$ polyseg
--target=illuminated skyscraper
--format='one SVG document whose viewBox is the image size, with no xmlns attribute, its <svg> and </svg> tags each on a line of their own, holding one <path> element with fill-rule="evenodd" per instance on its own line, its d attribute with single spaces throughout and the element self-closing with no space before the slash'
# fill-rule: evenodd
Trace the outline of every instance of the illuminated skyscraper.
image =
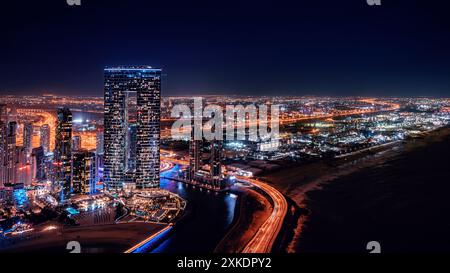
<svg viewBox="0 0 450 273">
<path fill-rule="evenodd" d="M 104 133 L 104 177 L 109 189 L 114 190 L 122 189 L 127 165 L 127 151 L 128 113 L 127 109 L 129 92 L 136 92 L 136 163 L 134 179 L 138 189 L 142 189 L 154 187 L 159 187 L 160 163 L 159 155 L 160 143 L 160 108 L 161 70 L 152 68 L 148 66 L 129 66 L 125 67 L 112 67 L 104 69 L 105 77 L 104 95 L 105 100 Z"/>
<path fill-rule="evenodd" d="M 5 165 L 7 147 L 6 146 L 7 123 L 7 106 L 4 104 L 0 104 L 0 190 L 4 185 L 6 181 L 6 163 Z"/>
<path fill-rule="evenodd" d="M 16 134 L 17 124 L 14 120 L 8 123 L 6 135 L 6 156 L 5 160 L 6 170 L 6 183 L 10 185 L 17 183 L 17 171 L 18 151 L 16 145 Z"/>
<path fill-rule="evenodd" d="M 211 149 L 210 166 L 210 170 L 211 182 L 212 186 L 216 188 L 220 188 L 221 187 L 222 175 L 221 167 L 222 157 L 222 141 L 218 140 L 214 140 L 212 141 L 211 142 Z"/>
<path fill-rule="evenodd" d="M 86 151 L 78 151 L 73 154 L 72 165 L 72 181 L 73 193 L 80 193 L 87 194 L 92 193 L 95 189 L 95 153 Z"/>
<path fill-rule="evenodd" d="M 27 157 L 28 157 L 31 155 L 32 143 L 33 127 L 32 123 L 28 122 L 24 124 L 23 137 L 23 146 L 25 150 Z"/>
<path fill-rule="evenodd" d="M 44 153 L 48 153 L 50 150 L 50 126 L 47 124 L 45 124 L 41 126 L 40 131 L 40 146 L 42 146 L 44 151 Z"/>
<path fill-rule="evenodd" d="M 195 176 L 196 172 L 200 170 L 201 166 L 201 161 L 202 151 L 203 141 L 199 140 L 195 140 L 191 139 L 189 143 L 189 180 L 195 180 Z"/>
<path fill-rule="evenodd" d="M 41 181 L 46 178 L 45 171 L 45 155 L 44 150 L 42 146 L 35 148 L 32 149 L 31 158 L 31 167 L 32 179 L 39 180 L 37 181 Z"/>
<path fill-rule="evenodd" d="M 61 108 L 57 110 L 57 121 L 55 143 L 54 159 L 54 163 L 56 170 L 56 181 L 61 189 L 63 197 L 67 197 L 70 193 L 71 187 L 71 159 L 72 125 L 72 115 L 71 111 L 67 108 Z"/>
</svg>

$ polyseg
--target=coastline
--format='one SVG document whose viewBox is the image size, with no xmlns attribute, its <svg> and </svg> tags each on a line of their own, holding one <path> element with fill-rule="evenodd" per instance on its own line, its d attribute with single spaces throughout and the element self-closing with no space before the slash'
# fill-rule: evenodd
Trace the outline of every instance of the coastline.
<svg viewBox="0 0 450 273">
<path fill-rule="evenodd" d="M 298 210 L 296 219 L 293 219 L 295 228 L 294 233 L 290 242 L 286 248 L 286 252 L 295 252 L 299 251 L 299 241 L 303 238 L 304 229 L 308 227 L 310 215 L 315 213 L 310 197 L 312 193 L 319 192 L 332 182 L 359 172 L 376 167 L 383 166 L 387 162 L 399 157 L 407 153 L 427 146 L 431 143 L 437 143 L 443 140 L 450 135 L 450 127 L 443 127 L 425 133 L 426 138 L 419 137 L 411 138 L 401 142 L 354 154 L 343 158 L 328 160 L 324 160 L 290 168 L 281 172 L 277 172 L 268 175 L 262 178 L 275 187 L 294 202 Z"/>
<path fill-rule="evenodd" d="M 370 241 L 376 241 L 381 244 L 382 252 L 389 253 L 442 253 L 450 251 L 450 237 L 448 233 L 449 221 L 446 216 L 450 208 L 448 200 L 450 170 L 448 166 L 448 155 L 450 151 L 450 131 L 447 127 L 443 129 L 427 133 L 425 137 L 418 137 L 405 142 L 403 146 L 403 152 L 397 156 L 389 158 L 380 164 L 337 179 L 332 183 L 325 185 L 322 190 L 313 191 L 308 194 L 307 206 L 312 210 L 311 216 L 304 227 L 304 231 L 297 246 L 298 252 L 310 253 L 337 252 L 357 253 L 366 252 L 366 244 Z"/>
</svg>

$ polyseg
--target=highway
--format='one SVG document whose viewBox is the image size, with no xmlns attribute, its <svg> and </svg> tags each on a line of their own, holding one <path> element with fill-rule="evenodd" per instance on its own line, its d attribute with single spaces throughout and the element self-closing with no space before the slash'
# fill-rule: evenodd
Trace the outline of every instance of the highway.
<svg viewBox="0 0 450 273">
<path fill-rule="evenodd" d="M 267 184 L 257 180 L 244 177 L 237 177 L 238 180 L 245 181 L 259 188 L 268 194 L 273 201 L 273 205 L 274 207 L 271 215 L 267 219 L 261 226 L 258 231 L 242 251 L 244 253 L 271 253 L 273 245 L 280 231 L 285 217 L 287 212 L 288 206 L 287 202 L 284 196 L 277 190 L 271 186 Z"/>
</svg>

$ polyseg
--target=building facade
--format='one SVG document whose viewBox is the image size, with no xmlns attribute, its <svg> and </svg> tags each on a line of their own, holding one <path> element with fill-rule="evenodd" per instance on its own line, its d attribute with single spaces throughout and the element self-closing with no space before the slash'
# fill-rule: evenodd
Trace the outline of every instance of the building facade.
<svg viewBox="0 0 450 273">
<path fill-rule="evenodd" d="M 160 114 L 161 70 L 145 66 L 129 66 L 125 67 L 113 67 L 105 68 L 104 97 L 105 101 L 104 130 L 104 178 L 109 190 L 121 190 L 126 177 L 128 157 L 130 153 L 126 149 L 136 149 L 131 154 L 135 155 L 136 161 L 133 179 L 137 189 L 142 189 L 159 187 L 160 167 L 159 151 L 160 147 Z M 136 126 L 135 141 L 135 147 L 126 142 L 132 140 L 128 137 L 129 125 L 128 99 L 130 92 L 136 92 L 136 113 L 135 122 Z"/>
<path fill-rule="evenodd" d="M 80 194 L 87 194 L 95 192 L 95 181 L 96 183 L 95 174 L 95 153 L 86 151 L 78 151 L 73 154 L 72 161 L 72 185 L 73 193 Z"/>
<path fill-rule="evenodd" d="M 66 197 L 70 194 L 71 190 L 71 161 L 72 129 L 72 115 L 71 111 L 67 108 L 61 108 L 57 110 L 57 120 L 55 140 L 55 144 L 54 159 L 56 182 L 62 193 L 62 197 Z"/>
<path fill-rule="evenodd" d="M 25 150 L 27 156 L 28 158 L 31 154 L 32 144 L 33 128 L 33 124 L 29 122 L 25 122 L 27 123 L 24 123 L 23 137 L 23 146 Z"/>
<path fill-rule="evenodd" d="M 3 188 L 6 181 L 6 167 L 5 163 L 6 157 L 6 151 L 7 149 L 6 144 L 7 122 L 7 106 L 4 104 L 0 104 L 0 189 Z"/>
<path fill-rule="evenodd" d="M 46 153 L 50 152 L 50 126 L 47 124 L 45 124 L 40 127 L 40 146 L 43 147 L 44 153 Z"/>
</svg>

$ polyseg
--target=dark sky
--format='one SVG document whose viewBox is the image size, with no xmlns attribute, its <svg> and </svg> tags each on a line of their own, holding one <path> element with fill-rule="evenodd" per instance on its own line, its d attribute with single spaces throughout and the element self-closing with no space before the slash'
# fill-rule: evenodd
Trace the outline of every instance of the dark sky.
<svg viewBox="0 0 450 273">
<path fill-rule="evenodd" d="M 186 0 L 182 1 L 164 0 L 81 0 L 82 6 L 70 8 L 64 0 L 11 0 L 0 3 L 0 94 L 40 94 L 45 91 L 62 94 L 102 95 L 103 67 L 109 65 L 143 64 L 162 68 L 165 75 L 163 79 L 163 95 L 201 94 L 331 95 L 373 95 L 450 96 L 450 1 L 408 0 L 382 0 L 382 6 L 368 6 L 365 0 L 297 0 L 293 1 L 213 0 Z"/>
</svg>

